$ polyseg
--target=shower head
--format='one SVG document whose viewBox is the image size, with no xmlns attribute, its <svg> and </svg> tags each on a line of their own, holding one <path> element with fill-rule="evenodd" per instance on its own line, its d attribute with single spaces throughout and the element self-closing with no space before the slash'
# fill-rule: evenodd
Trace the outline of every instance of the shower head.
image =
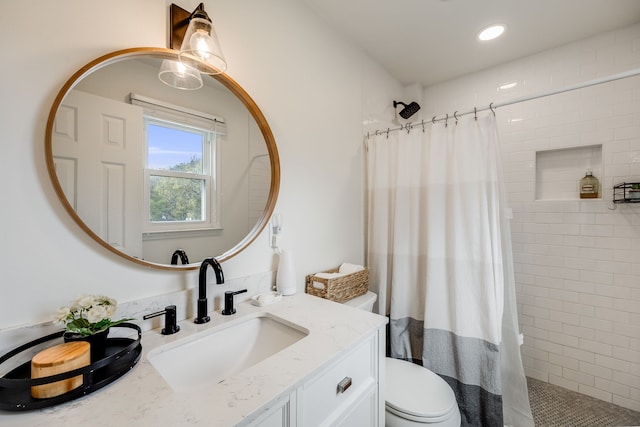
<svg viewBox="0 0 640 427">
<path fill-rule="evenodd" d="M 399 113 L 399 114 L 403 119 L 407 119 L 409 118 L 419 110 L 420 110 L 420 105 L 416 102 L 412 102 L 408 105 L 402 102 L 394 101 L 393 100 L 393 105 L 395 109 L 399 105 L 405 106 L 404 107 Z"/>
</svg>

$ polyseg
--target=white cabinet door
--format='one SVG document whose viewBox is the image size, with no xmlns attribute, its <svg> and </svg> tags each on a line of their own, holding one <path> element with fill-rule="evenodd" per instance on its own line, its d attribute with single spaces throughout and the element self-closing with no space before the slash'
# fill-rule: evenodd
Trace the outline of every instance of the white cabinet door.
<svg viewBox="0 0 640 427">
<path fill-rule="evenodd" d="M 299 388 L 298 401 L 298 425 L 306 427 L 333 426 L 339 423 L 365 400 L 365 396 L 377 395 L 378 378 L 377 373 L 378 365 L 377 361 L 378 349 L 376 336 L 372 336 L 312 378 Z M 374 400 L 374 407 L 371 416 L 375 417 L 377 406 Z M 363 407 L 358 409 L 367 413 L 367 408 Z M 376 424 L 366 423 L 368 427 Z M 352 416 L 358 418 L 357 413 Z"/>
<path fill-rule="evenodd" d="M 365 393 L 360 401 L 354 404 L 354 406 L 345 411 L 335 424 L 336 427 L 370 427 L 378 425 L 377 421 L 377 396 L 375 392 L 375 388 L 371 388 L 368 393 Z"/>
<path fill-rule="evenodd" d="M 253 422 L 248 427 L 295 427 L 295 417 L 293 416 L 295 413 L 295 392 L 282 402 L 270 408 Z"/>
</svg>

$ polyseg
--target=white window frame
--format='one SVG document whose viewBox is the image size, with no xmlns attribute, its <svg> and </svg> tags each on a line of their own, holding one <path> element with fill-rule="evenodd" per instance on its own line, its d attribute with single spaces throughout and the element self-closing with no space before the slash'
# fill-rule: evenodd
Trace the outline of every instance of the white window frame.
<svg viewBox="0 0 640 427">
<path fill-rule="evenodd" d="M 146 237 L 151 237 L 155 235 L 171 233 L 184 233 L 203 230 L 216 230 L 222 228 L 220 221 L 221 216 L 219 182 L 220 163 L 219 159 L 220 141 L 225 136 L 226 130 L 223 119 L 218 117 L 143 97 L 135 94 L 130 94 L 131 103 L 142 106 L 144 110 L 144 148 L 143 159 L 144 181 L 143 188 L 144 200 L 142 224 L 143 232 Z M 147 133 L 147 127 L 150 123 L 177 129 L 191 130 L 203 134 L 203 174 L 189 173 L 165 170 L 150 169 L 147 164 L 148 156 Z M 204 220 L 190 221 L 155 222 L 150 220 L 150 179 L 151 175 L 158 176 L 194 179 L 202 179 L 205 184 L 203 207 L 205 211 Z"/>
</svg>

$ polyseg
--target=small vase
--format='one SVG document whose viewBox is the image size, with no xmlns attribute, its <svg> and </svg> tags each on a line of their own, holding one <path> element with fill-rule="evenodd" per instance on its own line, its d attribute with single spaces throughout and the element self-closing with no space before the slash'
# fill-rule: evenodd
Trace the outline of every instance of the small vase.
<svg viewBox="0 0 640 427">
<path fill-rule="evenodd" d="M 63 337 L 65 342 L 82 341 L 87 341 L 90 345 L 90 351 L 91 363 L 98 361 L 105 357 L 105 354 L 109 329 L 90 335 L 82 335 L 74 333 L 64 332 Z"/>
</svg>

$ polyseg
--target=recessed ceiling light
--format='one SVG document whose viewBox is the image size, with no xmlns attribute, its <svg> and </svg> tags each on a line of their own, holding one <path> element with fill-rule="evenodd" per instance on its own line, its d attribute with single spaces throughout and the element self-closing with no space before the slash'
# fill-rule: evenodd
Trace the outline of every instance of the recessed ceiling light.
<svg viewBox="0 0 640 427">
<path fill-rule="evenodd" d="M 498 37 L 504 33 L 506 27 L 501 24 L 497 25 L 494 25 L 486 28 L 479 33 L 478 39 L 482 41 L 486 41 L 494 39 Z"/>
<path fill-rule="evenodd" d="M 501 90 L 505 90 L 510 89 L 516 86 L 517 86 L 517 82 L 509 82 L 511 83 L 506 83 L 499 86 L 500 91 Z"/>
</svg>

